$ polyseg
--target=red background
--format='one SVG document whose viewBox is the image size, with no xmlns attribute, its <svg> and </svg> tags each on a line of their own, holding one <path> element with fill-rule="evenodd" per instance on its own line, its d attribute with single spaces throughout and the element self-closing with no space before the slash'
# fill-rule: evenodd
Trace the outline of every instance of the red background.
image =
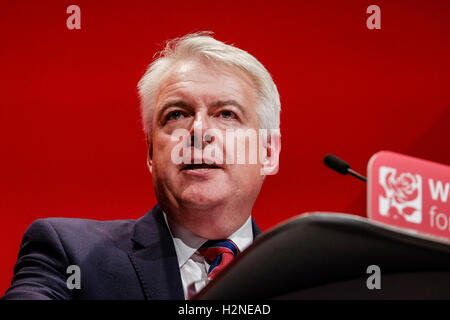
<svg viewBox="0 0 450 320">
<path fill-rule="evenodd" d="M 45 217 L 79 217 L 105 220 L 139 218 L 156 203 L 151 180 L 146 165 L 146 147 L 141 129 L 136 85 L 153 55 L 167 39 L 202 30 L 213 30 L 217 39 L 237 45 L 253 54 L 268 68 L 278 86 L 282 102 L 281 128 L 283 137 L 280 170 L 277 176 L 268 177 L 252 214 L 262 229 L 266 230 L 292 216 L 309 211 L 334 211 L 365 215 L 365 185 L 360 181 L 334 173 L 322 164 L 323 155 L 333 153 L 347 160 L 355 170 L 365 174 L 368 158 L 379 150 L 390 150 L 450 165 L 450 1 L 281 1 L 79 1 L 1 1 L 0 7 L 1 73 L 0 123 L 1 151 L 0 215 L 1 221 L 0 244 L 0 295 L 8 287 L 23 232 L 34 219 Z M 66 8 L 73 3 L 81 7 L 81 30 L 68 30 Z M 381 30 L 368 30 L 366 8 L 373 3 L 381 7 Z"/>
</svg>

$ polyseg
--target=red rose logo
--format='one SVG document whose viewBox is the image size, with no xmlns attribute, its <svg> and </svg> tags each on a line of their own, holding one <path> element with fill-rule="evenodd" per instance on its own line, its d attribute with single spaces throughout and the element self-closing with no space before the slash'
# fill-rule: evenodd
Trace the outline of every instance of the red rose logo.
<svg viewBox="0 0 450 320">
<path fill-rule="evenodd" d="M 378 182 L 381 186 L 379 198 L 379 211 L 381 215 L 390 216 L 397 220 L 401 215 L 407 222 L 418 223 L 422 223 L 422 177 L 418 174 L 413 174 L 409 172 L 398 172 L 397 169 L 383 166 L 380 167 Z"/>
<path fill-rule="evenodd" d="M 390 172 L 386 177 L 386 184 L 388 188 L 394 191 L 394 197 L 396 202 L 400 204 L 405 202 L 409 202 L 417 198 L 418 194 L 418 186 L 416 178 L 410 173 L 403 173 L 397 178 L 393 178 Z"/>
<path fill-rule="evenodd" d="M 392 173 L 389 173 L 386 177 L 386 183 L 387 187 L 393 191 L 393 197 L 398 204 L 402 204 L 416 199 L 419 194 L 418 184 L 416 178 L 410 173 L 402 173 L 396 180 Z M 402 209 L 400 209 L 402 214 L 411 215 L 415 210 L 415 208 L 409 207 L 405 207 Z M 391 204 L 391 208 L 389 210 L 390 213 L 394 213 L 399 214 L 398 210 Z"/>
</svg>

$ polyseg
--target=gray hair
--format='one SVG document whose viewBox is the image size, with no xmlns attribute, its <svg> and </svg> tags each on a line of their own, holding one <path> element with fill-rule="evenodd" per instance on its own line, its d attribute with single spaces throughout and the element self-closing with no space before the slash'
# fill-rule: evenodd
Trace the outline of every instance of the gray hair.
<svg viewBox="0 0 450 320">
<path fill-rule="evenodd" d="M 279 129 L 280 125 L 280 115 L 281 107 L 279 95 L 277 88 L 271 76 L 264 66 L 255 58 L 245 51 L 231 45 L 226 44 L 211 37 L 211 32 L 200 32 L 187 35 L 183 37 L 174 39 L 167 42 L 165 48 L 160 52 L 158 57 L 149 66 L 144 75 L 140 80 L 138 84 L 138 88 L 141 104 L 142 121 L 144 132 L 148 135 L 151 131 L 154 103 L 154 96 L 160 82 L 163 78 L 167 71 L 175 62 L 192 57 L 200 57 L 216 63 L 221 63 L 236 69 L 242 71 L 250 77 L 253 82 L 257 92 L 259 105 L 256 110 L 259 120 L 259 125 L 261 129 Z"/>
</svg>

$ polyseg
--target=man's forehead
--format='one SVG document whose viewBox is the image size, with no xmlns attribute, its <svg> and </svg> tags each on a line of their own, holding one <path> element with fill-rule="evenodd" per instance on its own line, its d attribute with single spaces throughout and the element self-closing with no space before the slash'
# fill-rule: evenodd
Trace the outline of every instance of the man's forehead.
<svg viewBox="0 0 450 320">
<path fill-rule="evenodd" d="M 173 77 L 177 77 L 182 78 L 191 76 L 194 71 L 196 74 L 215 75 L 231 75 L 235 76 L 239 73 L 233 68 L 223 63 L 216 63 L 205 59 L 199 58 L 186 58 L 175 62 L 168 70 L 166 73 L 167 78 Z"/>
<path fill-rule="evenodd" d="M 167 72 L 161 81 L 158 87 L 157 93 L 165 95 L 171 92 L 180 91 L 192 91 L 192 93 L 208 93 L 202 90 L 211 90 L 211 93 L 217 92 L 218 93 L 240 95 L 251 98 L 257 93 L 250 78 L 244 73 L 224 64 L 217 64 L 206 61 L 201 61 L 197 59 L 189 59 L 176 62 Z M 194 92 L 198 90 L 201 92 Z"/>
</svg>

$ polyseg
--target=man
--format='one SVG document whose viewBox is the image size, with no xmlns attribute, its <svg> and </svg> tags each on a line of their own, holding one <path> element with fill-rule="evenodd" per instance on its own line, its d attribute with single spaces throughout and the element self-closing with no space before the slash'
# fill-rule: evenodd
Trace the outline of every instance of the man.
<svg viewBox="0 0 450 320">
<path fill-rule="evenodd" d="M 252 208 L 266 175 L 277 173 L 280 148 L 279 122 L 280 104 L 277 89 L 266 69 L 253 57 L 244 51 L 216 40 L 204 32 L 185 36 L 168 43 L 158 59 L 153 62 L 139 83 L 143 124 L 148 144 L 148 162 L 158 203 L 151 211 L 138 220 L 102 221 L 57 218 L 39 219 L 28 228 L 23 239 L 11 286 L 3 299 L 189 299 L 190 291 L 196 284 L 210 280 L 231 261 L 234 256 L 248 247 L 260 231 L 251 217 Z M 67 280 L 73 271 L 79 271 L 79 287 Z M 251 158 L 253 136 L 257 139 L 258 159 Z M 243 137 L 244 144 L 230 143 Z M 270 128 L 270 135 L 259 133 Z"/>
</svg>

